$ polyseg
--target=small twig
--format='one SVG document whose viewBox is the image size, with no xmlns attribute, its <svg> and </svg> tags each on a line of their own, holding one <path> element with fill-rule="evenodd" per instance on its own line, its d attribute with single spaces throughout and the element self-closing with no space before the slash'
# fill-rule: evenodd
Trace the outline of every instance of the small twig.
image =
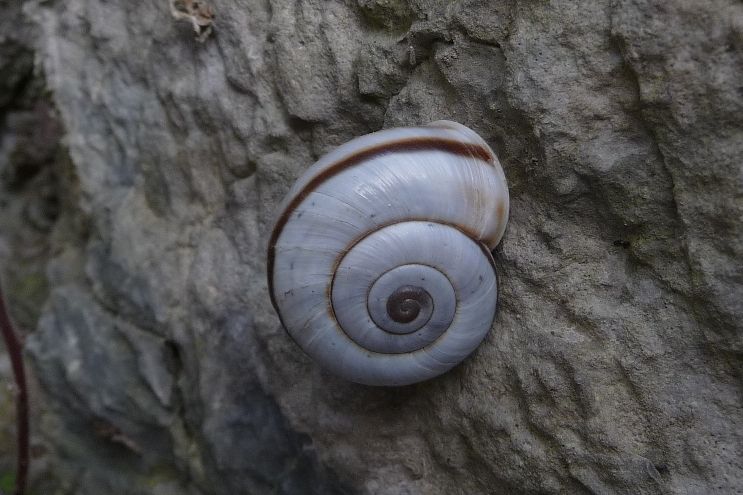
<svg viewBox="0 0 743 495">
<path fill-rule="evenodd" d="M 3 298 L 2 288 L 0 288 L 0 330 L 10 358 L 16 386 L 17 420 L 17 451 L 18 449 L 15 495 L 24 495 L 29 463 L 29 415 L 28 398 L 21 343 L 14 329 Z"/>
</svg>

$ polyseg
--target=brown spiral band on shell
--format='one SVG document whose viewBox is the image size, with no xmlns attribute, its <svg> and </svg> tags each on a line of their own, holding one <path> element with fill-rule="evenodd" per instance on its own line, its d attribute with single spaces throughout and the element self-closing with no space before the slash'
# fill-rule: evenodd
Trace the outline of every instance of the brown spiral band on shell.
<svg viewBox="0 0 743 495">
<path fill-rule="evenodd" d="M 435 137 L 418 137 L 389 142 L 358 151 L 331 165 L 309 181 L 304 188 L 293 197 L 283 210 L 277 220 L 269 238 L 267 262 L 268 287 L 272 305 L 278 310 L 273 289 L 273 280 L 275 253 L 275 248 L 278 238 L 292 213 L 307 196 L 313 190 L 320 184 L 349 168 L 382 154 L 396 152 L 424 151 L 437 150 L 448 152 L 454 155 L 477 158 L 487 163 L 493 163 L 495 158 L 491 150 L 484 146 L 473 143 Z M 461 226 L 459 230 L 465 230 Z"/>
</svg>

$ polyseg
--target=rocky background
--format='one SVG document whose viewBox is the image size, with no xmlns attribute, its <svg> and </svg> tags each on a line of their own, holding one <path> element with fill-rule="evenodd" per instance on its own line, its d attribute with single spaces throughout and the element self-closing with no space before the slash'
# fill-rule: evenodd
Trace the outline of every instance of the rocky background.
<svg viewBox="0 0 743 495">
<path fill-rule="evenodd" d="M 0 258 L 10 307 L 26 338 L 27 357 L 34 376 L 33 494 L 326 494 L 491 494 L 526 493 L 743 494 L 743 4 L 737 0 L 210 0 L 194 6 L 192 1 L 0 0 Z M 297 176 L 324 152 L 357 135 L 392 126 L 423 123 L 438 119 L 457 120 L 476 130 L 496 149 L 508 177 L 512 200 L 510 226 L 495 256 L 500 278 L 500 309 L 492 333 L 470 359 L 439 379 L 409 387 L 385 390 L 347 383 L 323 372 L 287 337 L 269 303 L 265 278 L 265 243 L 278 202 Z M 0 490 L 7 489 L 13 466 L 12 389 L 0 391 Z M 6 360 L 0 357 L 0 379 L 10 384 Z"/>
</svg>

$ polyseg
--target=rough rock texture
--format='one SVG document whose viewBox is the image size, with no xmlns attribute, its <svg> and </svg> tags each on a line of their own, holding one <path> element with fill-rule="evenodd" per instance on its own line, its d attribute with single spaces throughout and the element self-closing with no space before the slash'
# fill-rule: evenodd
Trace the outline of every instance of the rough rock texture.
<svg viewBox="0 0 743 495">
<path fill-rule="evenodd" d="M 64 128 L 72 178 L 56 182 L 65 201 L 47 237 L 46 304 L 27 348 L 45 392 L 44 434 L 52 446 L 60 493 L 97 494 L 359 493 L 364 494 L 630 493 L 661 494 L 739 493 L 743 491 L 743 67 L 743 4 L 735 0 L 578 0 L 213 0 L 214 33 L 199 44 L 189 23 L 172 19 L 168 1 L 53 0 L 23 5 L 36 28 L 35 51 Z M 265 240 L 277 203 L 295 178 L 322 153 L 356 135 L 391 126 L 441 119 L 457 120 L 479 131 L 498 152 L 509 180 L 513 207 L 509 229 L 495 255 L 501 280 L 500 311 L 490 336 L 468 361 L 437 380 L 399 389 L 376 389 L 347 383 L 321 371 L 287 338 L 269 304 L 265 280 Z"/>
</svg>

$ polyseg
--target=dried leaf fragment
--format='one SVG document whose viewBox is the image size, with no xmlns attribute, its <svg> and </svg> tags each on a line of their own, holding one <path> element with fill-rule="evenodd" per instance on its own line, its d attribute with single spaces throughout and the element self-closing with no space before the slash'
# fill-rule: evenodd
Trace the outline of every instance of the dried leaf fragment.
<svg viewBox="0 0 743 495">
<path fill-rule="evenodd" d="M 200 42 L 204 42 L 209 35 L 211 34 L 215 16 L 214 10 L 206 0 L 169 0 L 172 15 L 175 19 L 189 21 L 192 25 L 196 34 L 196 39 Z"/>
</svg>

